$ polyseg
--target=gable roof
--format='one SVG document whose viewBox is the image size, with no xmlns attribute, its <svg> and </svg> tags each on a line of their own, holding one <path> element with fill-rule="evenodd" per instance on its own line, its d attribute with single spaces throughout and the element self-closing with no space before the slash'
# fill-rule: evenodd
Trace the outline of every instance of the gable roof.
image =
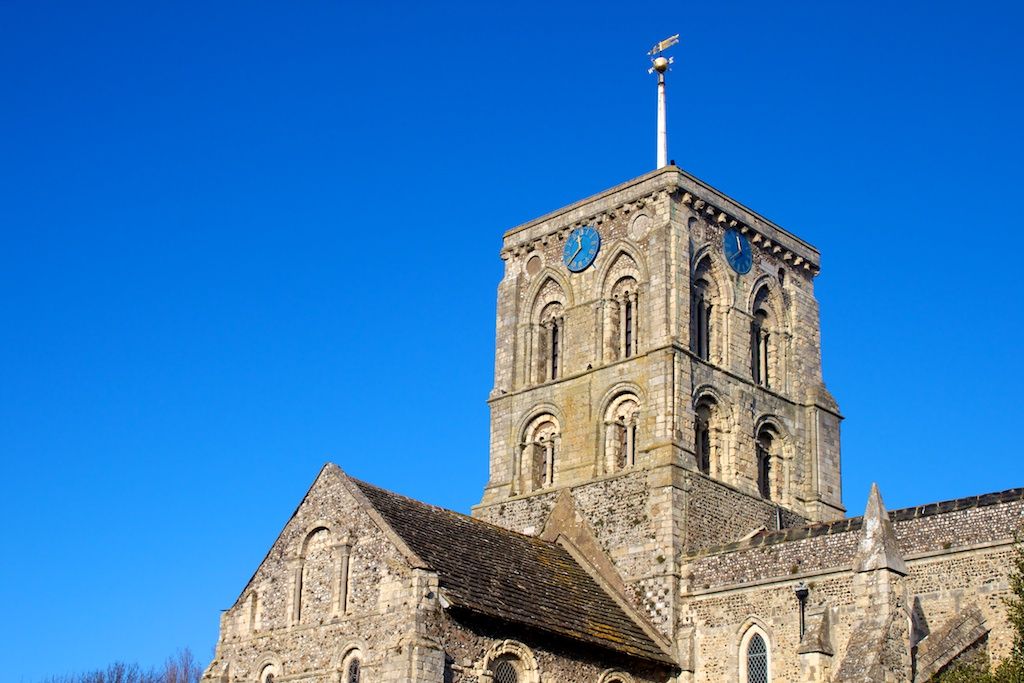
<svg viewBox="0 0 1024 683">
<path fill-rule="evenodd" d="M 452 606 L 599 646 L 624 654 L 663 664 L 676 665 L 670 655 L 650 637 L 640 625 L 558 544 L 511 531 L 474 518 L 408 498 L 355 479 L 351 479 L 392 529 L 420 559 L 438 574 L 439 584 Z"/>
</svg>

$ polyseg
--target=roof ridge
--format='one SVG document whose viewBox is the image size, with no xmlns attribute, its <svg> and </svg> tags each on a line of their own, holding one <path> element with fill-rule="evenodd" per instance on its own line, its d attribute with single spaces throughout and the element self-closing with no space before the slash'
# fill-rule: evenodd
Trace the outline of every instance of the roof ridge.
<svg viewBox="0 0 1024 683">
<path fill-rule="evenodd" d="M 509 534 L 519 539 L 561 548 L 558 544 L 540 537 L 516 531 L 489 521 L 477 518 L 448 508 L 423 501 L 350 476 L 349 478 L 357 485 L 369 487 L 419 506 L 431 508 L 437 511 L 449 514 L 473 524 L 485 525 L 505 534 Z"/>
</svg>

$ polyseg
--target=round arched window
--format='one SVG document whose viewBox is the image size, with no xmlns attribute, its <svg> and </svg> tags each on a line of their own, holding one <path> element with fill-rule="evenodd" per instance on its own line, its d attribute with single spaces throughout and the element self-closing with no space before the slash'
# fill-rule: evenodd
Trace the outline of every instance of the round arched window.
<svg viewBox="0 0 1024 683">
<path fill-rule="evenodd" d="M 518 683 L 518 671 L 513 663 L 507 659 L 499 660 L 494 668 L 494 679 L 495 683 Z"/>
<path fill-rule="evenodd" d="M 353 659 L 349 664 L 346 676 L 345 683 L 360 683 L 361 679 L 361 674 L 360 661 L 357 659 Z"/>
</svg>

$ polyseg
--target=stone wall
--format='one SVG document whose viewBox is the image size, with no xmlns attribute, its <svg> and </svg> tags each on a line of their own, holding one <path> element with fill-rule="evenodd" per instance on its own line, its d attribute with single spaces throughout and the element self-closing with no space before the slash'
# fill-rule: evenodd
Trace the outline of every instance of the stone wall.
<svg viewBox="0 0 1024 683">
<path fill-rule="evenodd" d="M 672 583 L 667 577 L 673 572 L 673 530 L 671 526 L 673 501 L 672 486 L 657 486 L 656 473 L 644 469 L 605 477 L 573 488 L 571 492 L 576 508 L 607 555 L 615 565 L 628 589 L 627 597 L 632 598 L 634 606 L 647 613 L 666 635 L 672 634 Z M 556 501 L 556 492 L 507 500 L 493 505 L 477 507 L 473 512 L 476 517 L 528 535 L 539 535 Z"/>
<path fill-rule="evenodd" d="M 651 468 L 674 464 L 695 470 L 693 402 L 703 394 L 715 397 L 713 478 L 756 495 L 755 431 L 769 424 L 778 438 L 772 473 L 773 498 L 806 518 L 829 519 L 840 515 L 838 409 L 821 382 L 818 310 L 812 287 L 818 257 L 813 248 L 681 171 L 672 167 L 657 171 L 509 231 L 504 240 L 505 275 L 499 285 L 495 385 L 491 395 L 490 478 L 481 503 L 486 505 L 533 492 L 539 485 L 524 476 L 525 427 L 539 414 L 552 414 L 560 429 L 554 479 L 543 486 L 574 486 L 609 473 L 607 405 L 621 393 L 634 394 L 641 406 L 634 467 Z M 708 363 L 690 353 L 690 271 L 701 263 L 712 264 L 707 276 L 713 280 L 714 350 Z M 773 380 L 770 387 L 757 386 L 750 377 L 750 325 L 754 295 L 767 287 L 775 324 L 770 343 Z M 609 350 L 616 307 L 611 286 L 623 273 L 637 281 L 637 344 L 632 358 Z M 538 312 L 550 301 L 557 300 L 563 316 L 560 371 L 554 380 L 537 370 L 544 334 Z M 592 267 L 570 274 L 561 263 L 562 250 L 572 229 L 583 224 L 598 227 L 603 244 Z M 754 269 L 741 277 L 726 266 L 721 243 L 726 229 L 743 230 L 754 245 Z"/>
<path fill-rule="evenodd" d="M 816 616 L 827 610 L 830 617 L 829 637 L 835 656 L 819 656 L 834 667 L 844 659 L 846 646 L 866 615 L 862 585 L 851 570 L 860 537 L 862 518 L 854 518 L 831 524 L 788 529 L 686 557 L 679 618 L 694 632 L 695 671 L 693 681 L 735 680 L 741 665 L 740 641 L 748 628 L 755 624 L 767 634 L 771 650 L 774 680 L 802 681 L 799 628 L 799 603 L 793 590 L 800 584 L 808 586 L 807 613 Z M 985 645 L 996 660 L 1009 653 L 1010 637 L 1005 605 L 1014 531 L 1024 522 L 1024 488 L 1013 491 L 896 511 L 890 514 L 899 548 L 906 560 L 909 574 L 898 582 L 913 615 L 912 643 L 922 642 L 934 631 L 940 631 L 969 607 L 977 607 L 990 632 Z"/>
<path fill-rule="evenodd" d="M 760 529 L 773 531 L 807 524 L 805 518 L 781 506 L 713 480 L 698 473 L 686 472 L 685 477 L 685 523 L 683 527 L 682 553 L 691 553 L 736 541 Z"/>
<path fill-rule="evenodd" d="M 713 587 L 735 585 L 777 577 L 851 566 L 863 518 L 853 517 L 832 523 L 806 526 L 760 535 L 751 539 L 695 553 L 682 561 L 689 562 L 693 585 Z M 900 552 L 906 557 L 993 542 L 1005 542 L 1024 519 L 1024 488 L 1004 492 L 899 510 L 890 513 Z"/>
<path fill-rule="evenodd" d="M 666 683 L 673 680 L 671 671 L 666 667 L 650 665 L 599 649 L 583 647 L 576 643 L 518 629 L 469 615 L 446 613 L 435 615 L 430 630 L 446 653 L 447 661 L 446 683 L 474 683 L 486 681 L 485 672 L 496 658 L 508 653 L 519 656 L 524 675 L 520 680 L 525 682 L 537 680 L 559 682 L 577 681 L 598 683 L 615 673 L 624 673 L 637 683 Z"/>
<path fill-rule="evenodd" d="M 207 680 L 256 681 L 265 667 L 273 667 L 276 680 L 334 681 L 348 654 L 358 652 L 367 679 L 379 681 L 413 681 L 408 676 L 414 653 L 403 645 L 417 637 L 417 613 L 436 604 L 436 576 L 411 567 L 398 549 L 353 496 L 337 471 L 325 467 L 234 605 L 223 614 L 215 661 L 207 672 Z M 346 543 L 349 547 L 348 581 L 342 586 L 341 558 Z M 301 593 L 300 609 L 296 613 L 295 598 Z M 339 603 L 339 592 L 345 592 L 344 604 Z M 301 573 L 302 582 L 297 590 L 296 577 Z M 425 679 L 440 681 L 440 668 L 436 677 Z"/>
</svg>

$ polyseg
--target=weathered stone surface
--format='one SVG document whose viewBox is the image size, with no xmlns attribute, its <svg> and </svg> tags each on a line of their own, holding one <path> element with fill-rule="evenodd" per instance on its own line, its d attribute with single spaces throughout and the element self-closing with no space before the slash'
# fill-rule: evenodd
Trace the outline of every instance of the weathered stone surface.
<svg viewBox="0 0 1024 683">
<path fill-rule="evenodd" d="M 818 653 L 831 656 L 835 653 L 832 645 L 829 610 L 825 609 L 816 615 L 808 616 L 806 630 L 797 650 L 797 654 L 805 654 Z"/>
<path fill-rule="evenodd" d="M 989 629 L 982 611 L 976 606 L 971 606 L 961 613 L 952 617 L 938 629 L 934 631 L 917 646 L 915 682 L 925 683 L 963 653 L 988 634 Z"/>
<path fill-rule="evenodd" d="M 843 519 L 838 408 L 822 380 L 818 307 L 813 288 L 820 258 L 813 247 L 674 166 L 651 173 L 508 231 L 502 244 L 505 272 L 499 285 L 488 481 L 473 520 L 352 481 L 330 465 L 325 468 L 235 603 L 223 616 L 215 660 L 205 675 L 206 682 L 346 681 L 354 659 L 362 663 L 363 682 L 492 682 L 498 662 L 515 662 L 518 682 L 693 683 L 745 682 L 750 660 L 766 665 L 772 681 L 908 681 L 916 665 L 919 677 L 977 649 L 999 661 L 1011 649 L 1004 599 L 1014 533 L 1024 520 L 1024 488 L 886 512 L 875 486 L 864 517 Z M 571 230 L 582 225 L 597 227 L 604 241 L 592 267 L 570 274 L 559 261 Z M 725 262 L 723 239 L 748 239 L 754 257 L 750 272 L 738 273 Z M 796 586 L 806 586 L 807 629 L 801 638 Z M 747 657 L 749 643 L 765 643 L 764 661 Z"/>
<path fill-rule="evenodd" d="M 854 572 L 863 572 L 883 569 L 905 575 L 909 572 L 899 551 L 894 531 L 876 483 L 872 485 L 862 525 L 861 537 L 854 560 Z"/>
</svg>

